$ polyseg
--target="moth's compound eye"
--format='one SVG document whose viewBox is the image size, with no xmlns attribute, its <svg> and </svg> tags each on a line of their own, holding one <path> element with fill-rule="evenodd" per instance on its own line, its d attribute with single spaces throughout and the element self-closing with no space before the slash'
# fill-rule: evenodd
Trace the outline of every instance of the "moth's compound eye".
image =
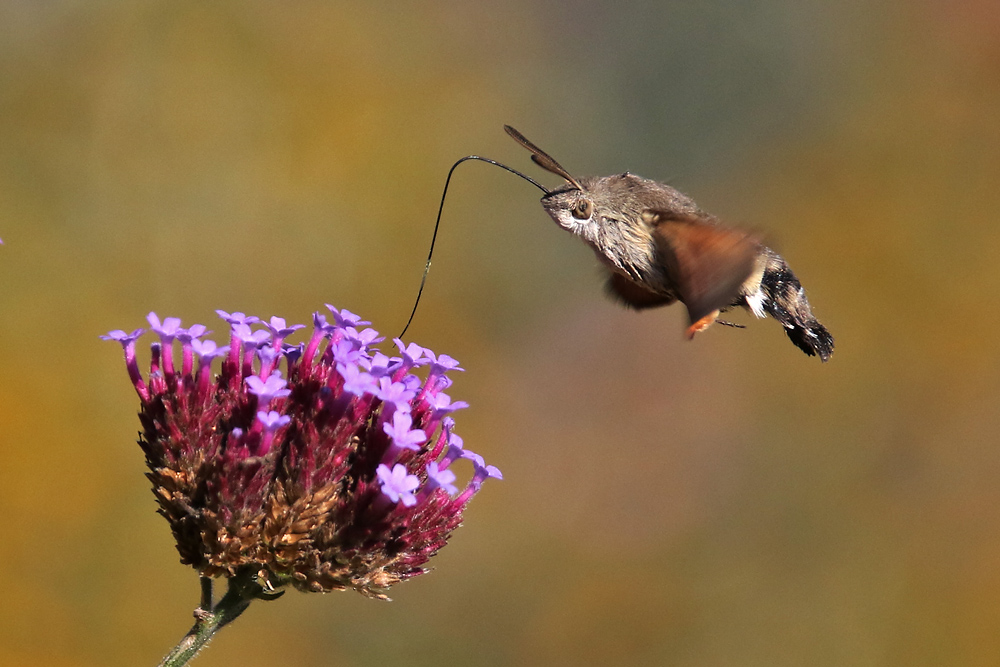
<svg viewBox="0 0 1000 667">
<path fill-rule="evenodd" d="M 586 199 L 581 199 L 572 210 L 573 217 L 580 220 L 584 220 L 590 218 L 592 213 L 593 207 L 592 202 Z"/>
</svg>

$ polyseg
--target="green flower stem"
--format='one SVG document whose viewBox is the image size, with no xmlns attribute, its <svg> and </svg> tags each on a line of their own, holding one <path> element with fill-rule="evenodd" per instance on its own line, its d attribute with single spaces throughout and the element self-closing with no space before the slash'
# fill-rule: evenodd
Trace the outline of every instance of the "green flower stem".
<svg viewBox="0 0 1000 667">
<path fill-rule="evenodd" d="M 210 577 L 200 576 L 201 592 L 202 594 L 199 609 L 204 610 L 209 610 L 213 609 L 213 603 L 214 599 L 213 590 L 213 579 Z"/>
<path fill-rule="evenodd" d="M 217 631 L 235 619 L 244 612 L 254 599 L 267 595 L 257 581 L 257 573 L 254 569 L 242 570 L 228 580 L 228 590 L 219 602 L 213 606 L 212 601 L 212 582 L 211 578 L 201 577 L 202 604 L 193 612 L 197 622 L 178 644 L 161 662 L 159 667 L 178 667 L 186 664 L 204 647 Z"/>
</svg>

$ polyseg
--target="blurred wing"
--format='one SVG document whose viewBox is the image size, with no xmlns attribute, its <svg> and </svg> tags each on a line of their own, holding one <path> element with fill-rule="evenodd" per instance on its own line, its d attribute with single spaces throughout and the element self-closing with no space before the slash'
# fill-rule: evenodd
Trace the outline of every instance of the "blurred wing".
<svg viewBox="0 0 1000 667">
<path fill-rule="evenodd" d="M 665 212 L 651 211 L 647 216 L 668 274 L 677 289 L 679 298 L 687 307 L 692 324 L 699 322 L 716 311 L 731 305 L 738 295 L 742 285 L 753 272 L 760 247 L 758 240 L 746 231 L 722 226 L 696 217 L 672 218 Z"/>
<path fill-rule="evenodd" d="M 605 288 L 612 297 L 626 305 L 637 310 L 668 305 L 676 301 L 676 297 L 672 295 L 666 295 L 648 290 L 639 284 L 617 273 L 611 272 Z"/>
</svg>

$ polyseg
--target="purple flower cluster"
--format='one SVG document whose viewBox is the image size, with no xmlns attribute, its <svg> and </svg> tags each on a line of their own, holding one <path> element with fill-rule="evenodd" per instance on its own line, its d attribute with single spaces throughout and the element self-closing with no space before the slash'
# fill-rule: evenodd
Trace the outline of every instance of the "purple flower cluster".
<svg viewBox="0 0 1000 667">
<path fill-rule="evenodd" d="M 384 340 L 355 314 L 328 306 L 333 319 L 315 312 L 312 334 L 304 345 L 286 342 L 301 327 L 274 316 L 267 321 L 240 313 L 217 312 L 230 326 L 229 346 L 201 339 L 209 333 L 202 324 L 183 328 L 179 319 L 148 315 L 150 328 L 160 340 L 151 344 L 150 372 L 144 379 L 136 357 L 136 341 L 145 331 L 113 331 L 102 338 L 119 342 L 124 350 L 127 370 L 141 401 L 142 446 L 161 513 L 169 521 L 183 562 L 206 576 L 234 576 L 238 568 L 255 567 L 271 587 L 291 584 L 305 591 L 327 591 L 349 588 L 382 599 L 390 585 L 425 572 L 424 564 L 441 548 L 461 521 L 465 507 L 486 478 L 501 478 L 500 471 L 463 446 L 450 413 L 468 406 L 443 392 L 452 384 L 447 372 L 462 370 L 453 358 L 395 339 L 399 356 L 388 356 L 372 346 Z M 474 470 L 464 489 L 459 491 L 451 465 L 459 459 L 469 459 Z M 221 373 L 212 372 L 214 360 L 221 360 Z"/>
</svg>

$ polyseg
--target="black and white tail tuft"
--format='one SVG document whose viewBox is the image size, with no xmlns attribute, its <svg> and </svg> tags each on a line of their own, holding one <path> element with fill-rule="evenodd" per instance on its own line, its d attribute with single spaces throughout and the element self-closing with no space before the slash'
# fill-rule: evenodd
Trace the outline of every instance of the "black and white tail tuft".
<svg viewBox="0 0 1000 667">
<path fill-rule="evenodd" d="M 789 339 L 807 355 L 820 357 L 823 362 L 827 361 L 833 353 L 834 339 L 827 329 L 816 319 L 812 312 L 804 290 L 800 283 L 783 258 L 772 251 L 769 252 L 759 288 L 762 297 L 760 305 L 765 312 L 782 324 Z"/>
</svg>

